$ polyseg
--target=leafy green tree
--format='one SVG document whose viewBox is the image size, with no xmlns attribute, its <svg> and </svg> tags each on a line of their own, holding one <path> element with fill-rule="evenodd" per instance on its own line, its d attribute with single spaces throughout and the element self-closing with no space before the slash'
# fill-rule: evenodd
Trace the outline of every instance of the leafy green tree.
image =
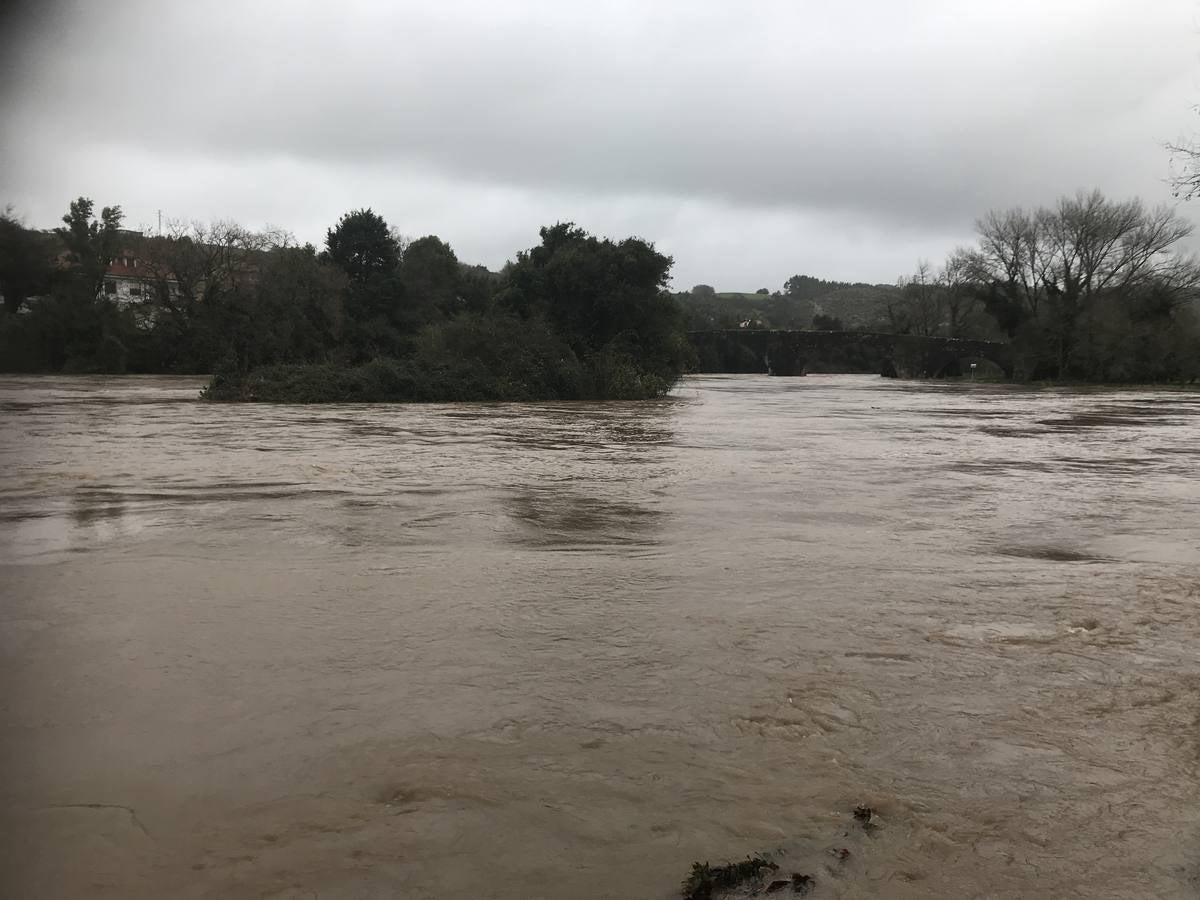
<svg viewBox="0 0 1200 900">
<path fill-rule="evenodd" d="M 540 319 L 525 320 L 513 315 L 466 313 L 433 326 L 421 333 L 414 360 L 420 372 L 438 372 L 445 385 L 442 398 L 511 400 L 558 399 L 575 399 L 589 395 L 589 387 L 584 368 L 569 346 Z"/>
<path fill-rule="evenodd" d="M 401 242 L 382 217 L 368 208 L 348 212 L 327 232 L 324 257 L 342 270 L 350 281 L 345 300 L 345 350 L 351 359 L 364 360 L 379 356 L 397 356 L 407 352 L 411 337 L 421 323 L 421 317 L 412 315 L 408 308 L 406 292 L 399 273 Z"/>
<path fill-rule="evenodd" d="M 451 316 L 463 310 L 467 304 L 460 297 L 460 285 L 463 279 L 459 262 L 451 246 L 435 236 L 430 235 L 412 241 L 404 251 L 399 270 L 408 301 L 407 318 L 418 327 L 442 317 Z"/>
<path fill-rule="evenodd" d="M 319 259 L 312 245 L 275 248 L 266 253 L 259 266 L 254 291 L 250 298 L 251 332 L 258 337 L 247 349 L 249 366 L 289 362 L 314 362 L 327 360 L 341 342 L 344 314 L 343 302 L 346 277 L 338 268 Z"/>
<path fill-rule="evenodd" d="M 459 285 L 461 305 L 469 312 L 481 313 L 491 309 L 494 296 L 503 279 L 482 265 L 471 266 L 460 263 L 460 281 Z"/>
<path fill-rule="evenodd" d="M 834 283 L 825 281 L 811 276 L 797 274 L 787 279 L 784 284 L 784 293 L 794 299 L 807 299 L 815 297 L 828 290 Z"/>
<path fill-rule="evenodd" d="M 352 281 L 364 282 L 377 275 L 393 273 L 400 261 L 400 248 L 397 240 L 382 217 L 367 208 L 352 211 L 343 215 L 335 226 L 327 231 L 325 246 L 329 259 L 343 270 Z"/>
<path fill-rule="evenodd" d="M 90 199 L 81 197 L 72 202 L 61 227 L 55 233 L 62 249 L 62 265 L 52 273 L 48 293 L 15 323 L 6 327 L 5 344 L 14 338 L 28 345 L 22 356 L 35 359 L 35 368 L 75 372 L 120 372 L 125 370 L 128 356 L 128 340 L 133 326 L 128 316 L 104 299 L 101 291 L 107 267 L 119 252 L 123 238 L 120 228 L 121 212 L 119 207 L 105 207 L 98 218 L 93 216 L 94 205 Z"/>
<path fill-rule="evenodd" d="M 504 295 L 505 304 L 522 316 L 542 315 L 585 361 L 620 359 L 631 368 L 643 370 L 673 382 L 680 372 L 688 352 L 679 305 L 665 289 L 673 261 L 645 241 L 630 237 L 619 242 L 596 238 L 569 222 L 540 229 L 541 245 L 521 253 L 508 271 L 509 286 Z"/>
<path fill-rule="evenodd" d="M 4 310 L 10 314 L 18 312 L 29 297 L 48 294 L 55 268 L 54 263 L 55 249 L 53 240 L 38 232 L 24 227 L 9 208 L 0 214 L 0 292 L 4 299 Z"/>
<path fill-rule="evenodd" d="M 90 198 L 80 197 L 70 203 L 69 211 L 62 217 L 64 226 L 55 229 L 66 250 L 72 273 L 83 289 L 88 290 L 93 298 L 100 294 L 107 269 L 120 252 L 122 239 L 121 226 L 123 215 L 120 206 L 104 207 L 98 219 L 93 216 L 94 204 Z"/>
</svg>

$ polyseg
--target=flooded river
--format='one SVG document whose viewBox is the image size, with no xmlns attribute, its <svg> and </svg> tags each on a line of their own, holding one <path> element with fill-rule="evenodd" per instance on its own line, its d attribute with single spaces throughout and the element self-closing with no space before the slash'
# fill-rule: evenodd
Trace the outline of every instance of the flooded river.
<svg viewBox="0 0 1200 900">
<path fill-rule="evenodd" d="M 1200 881 L 1200 395 L 1162 391 L 1087 391 L 894 382 L 851 375 L 786 379 L 731 376 L 688 378 L 667 401 L 633 404 L 282 407 L 201 405 L 195 379 L 0 378 L 0 752 L 3 756 L 0 882 L 9 898 L 673 898 L 694 859 L 722 862 L 769 850 L 785 871 L 814 874 L 816 898 L 1195 898 Z M 876 809 L 880 826 L 865 832 L 849 814 L 858 802 Z"/>
</svg>

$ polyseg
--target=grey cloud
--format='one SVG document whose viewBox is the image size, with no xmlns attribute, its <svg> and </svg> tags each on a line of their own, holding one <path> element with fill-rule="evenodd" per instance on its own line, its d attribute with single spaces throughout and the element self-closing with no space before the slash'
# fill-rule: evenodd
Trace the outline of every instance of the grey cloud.
<svg viewBox="0 0 1200 900">
<path fill-rule="evenodd" d="M 1188 128 L 1195 89 L 1195 10 L 1188 0 L 1133 4 L 1119 0 L 946 2 L 565 3 L 561 2 L 401 4 L 77 4 L 38 13 L 11 47 L 3 105 L 6 127 L 0 198 L 25 202 L 38 217 L 64 206 L 80 174 L 93 179 L 92 194 L 145 193 L 127 160 L 138 159 L 161 204 L 192 202 L 188 169 L 205 171 L 205 201 L 225 199 L 232 212 L 248 188 L 263 209 L 249 218 L 287 223 L 304 235 L 348 206 L 395 200 L 403 218 L 422 206 L 452 243 L 491 246 L 477 228 L 481 218 L 515 249 L 534 239 L 524 216 L 543 215 L 552 202 L 604 220 L 615 231 L 663 228 L 647 235 L 675 251 L 680 276 L 710 268 L 703 281 L 753 277 L 738 260 L 752 259 L 771 275 L 804 269 L 822 275 L 858 256 L 862 277 L 894 277 L 897 248 L 935 255 L 969 236 L 973 219 L 991 206 L 1045 202 L 1085 185 L 1166 200 L 1167 156 L 1160 145 Z M 252 189 L 270 171 L 305 173 L 302 184 L 268 177 L 274 195 Z M 708 252 L 712 232 L 723 236 L 729 259 Z M 748 234 L 779 245 L 750 247 Z M 358 195 L 367 180 L 380 199 Z M 700 230 L 696 210 L 715 217 Z M 330 197 L 336 186 L 356 196 Z"/>
</svg>

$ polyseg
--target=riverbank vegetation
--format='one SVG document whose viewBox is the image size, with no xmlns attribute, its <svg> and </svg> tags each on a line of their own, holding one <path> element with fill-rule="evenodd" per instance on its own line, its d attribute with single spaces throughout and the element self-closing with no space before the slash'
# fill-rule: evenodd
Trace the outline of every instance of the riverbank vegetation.
<svg viewBox="0 0 1200 900">
<path fill-rule="evenodd" d="M 1112 201 L 1097 190 L 1063 197 L 1053 206 L 988 211 L 977 223 L 978 244 L 954 251 L 937 272 L 924 262 L 902 284 L 903 310 L 915 333 L 957 335 L 962 323 L 985 315 L 990 338 L 1012 344 L 1020 380 L 1126 383 L 1192 382 L 1200 378 L 1200 263 L 1176 249 L 1194 228 L 1171 208 L 1148 209 L 1140 200 Z"/>
<path fill-rule="evenodd" d="M 598 239 L 569 222 L 540 229 L 541 244 L 520 253 L 499 274 L 460 263 L 451 247 L 436 236 L 405 240 L 370 208 L 347 213 L 327 233 L 324 249 L 297 245 L 282 231 L 253 232 L 229 223 L 170 227 L 161 237 L 122 230 L 120 208 L 106 208 L 95 218 L 91 201 L 81 197 L 54 233 L 32 232 L 7 214 L 0 225 L 0 285 L 7 309 L 0 323 L 0 360 L 7 371 L 215 373 L 204 395 L 209 399 L 313 402 L 415 400 L 643 399 L 666 394 L 683 370 L 689 350 L 678 305 L 666 291 L 672 260 L 641 239 Z"/>
<path fill-rule="evenodd" d="M 1113 201 L 1094 191 L 1061 198 L 1053 207 L 991 211 L 977 222 L 978 244 L 954 250 L 939 268 L 924 261 L 894 285 L 833 282 L 797 275 L 787 281 L 782 291 L 764 294 L 718 294 L 704 284 L 678 295 L 690 331 L 785 329 L 871 332 L 1000 341 L 1012 344 L 1019 380 L 1125 383 L 1174 383 L 1200 380 L 1200 264 L 1177 249 L 1193 228 L 1170 208 L 1147 209 L 1139 200 Z M 746 360 L 755 371 L 761 362 Z"/>
<path fill-rule="evenodd" d="M 938 268 L 925 261 L 894 284 L 847 283 L 795 274 L 777 292 L 721 293 L 705 283 L 672 295 L 667 289 L 672 260 L 641 239 L 599 239 L 568 222 L 540 229 L 540 244 L 521 252 L 498 273 L 462 263 L 448 244 L 434 235 L 408 241 L 370 208 L 348 212 L 328 231 L 322 248 L 297 244 L 282 230 L 252 231 L 230 223 L 173 225 L 155 236 L 124 230 L 119 206 L 95 210 L 86 197 L 72 203 L 59 228 L 47 233 L 26 228 L 10 213 L 0 216 L 0 371 L 215 373 L 205 396 L 215 400 L 332 401 L 644 398 L 665 394 L 696 354 L 685 332 L 770 329 L 870 332 L 1010 342 L 1017 379 L 1121 383 L 1182 382 L 1200 380 L 1200 265 L 1176 250 L 1193 228 L 1170 209 L 1148 209 L 1138 200 L 1114 202 L 1097 191 L 1062 198 L 1052 207 L 991 211 L 977 222 L 978 244 L 957 249 Z M 813 361 L 816 370 L 844 371 L 875 363 L 833 358 Z"/>
</svg>

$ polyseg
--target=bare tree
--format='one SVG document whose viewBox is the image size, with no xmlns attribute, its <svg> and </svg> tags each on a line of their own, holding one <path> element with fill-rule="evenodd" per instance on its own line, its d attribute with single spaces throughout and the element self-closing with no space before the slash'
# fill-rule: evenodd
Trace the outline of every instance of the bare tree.
<svg viewBox="0 0 1200 900">
<path fill-rule="evenodd" d="M 397 249 L 400 258 L 402 258 L 406 250 L 413 241 L 412 237 L 403 233 L 396 225 L 389 228 L 389 234 Z"/>
<path fill-rule="evenodd" d="M 143 237 L 138 252 L 143 277 L 152 287 L 145 302 L 152 305 L 169 333 L 173 333 L 173 345 L 189 347 L 199 361 L 210 361 L 230 352 L 237 354 L 249 338 L 249 320 L 264 259 L 269 250 L 290 245 L 294 240 L 286 231 L 276 228 L 255 232 L 227 220 L 210 223 L 173 221 L 166 223 L 164 235 Z"/>
<path fill-rule="evenodd" d="M 987 305 L 1001 326 L 1012 336 L 1027 323 L 1035 323 L 1053 348 L 1059 372 L 1066 371 L 1079 336 L 1090 337 L 1094 317 L 1102 301 L 1129 308 L 1153 290 L 1161 303 L 1177 305 L 1194 299 L 1200 290 L 1200 269 L 1194 261 L 1173 255 L 1171 249 L 1193 229 L 1169 207 L 1147 210 L 1140 200 L 1112 201 L 1096 190 L 1061 198 L 1055 206 L 1028 213 L 1019 209 L 989 213 L 979 221 L 980 247 L 968 257 L 968 271 L 984 286 Z"/>
<path fill-rule="evenodd" d="M 973 272 L 975 263 L 971 251 L 959 246 L 947 258 L 937 277 L 938 283 L 942 291 L 948 320 L 947 324 L 949 337 L 961 337 L 964 321 L 969 315 L 975 303 L 976 293 L 973 287 Z"/>
<path fill-rule="evenodd" d="M 990 211 L 976 223 L 981 242 L 972 264 L 977 273 L 1010 308 L 1010 319 L 1019 319 L 1037 316 L 1044 293 L 1041 276 L 1043 268 L 1042 230 L 1043 224 L 1036 215 L 1032 215 L 1021 209 L 1014 208 L 1004 211 Z"/>
<path fill-rule="evenodd" d="M 220 221 L 210 224 L 173 221 L 167 224 L 165 236 L 144 238 L 140 250 L 147 274 L 158 286 L 158 299 L 173 312 L 188 316 L 203 304 L 219 304 L 225 296 L 235 294 L 255 280 L 258 260 L 264 252 L 273 248 L 289 246 L 293 240 L 289 233 L 279 228 L 254 232 L 232 222 Z"/>
<path fill-rule="evenodd" d="M 907 334 L 911 332 L 913 324 L 905 292 L 908 282 L 908 278 L 903 276 L 897 279 L 896 290 L 888 292 L 886 296 L 885 307 L 891 332 L 897 334 Z"/>
<path fill-rule="evenodd" d="M 903 308 L 903 317 L 909 326 L 909 330 L 915 329 L 917 333 L 927 336 L 937 334 L 941 328 L 943 317 L 943 290 L 928 260 L 919 260 L 915 274 L 900 280 L 901 293 Z M 900 317 L 893 312 L 889 303 L 889 313 L 895 325 Z"/>
<path fill-rule="evenodd" d="M 1166 148 L 1171 155 L 1172 171 L 1170 181 L 1175 196 L 1184 200 L 1190 200 L 1200 194 L 1200 143 L 1192 142 L 1167 143 Z"/>
</svg>

